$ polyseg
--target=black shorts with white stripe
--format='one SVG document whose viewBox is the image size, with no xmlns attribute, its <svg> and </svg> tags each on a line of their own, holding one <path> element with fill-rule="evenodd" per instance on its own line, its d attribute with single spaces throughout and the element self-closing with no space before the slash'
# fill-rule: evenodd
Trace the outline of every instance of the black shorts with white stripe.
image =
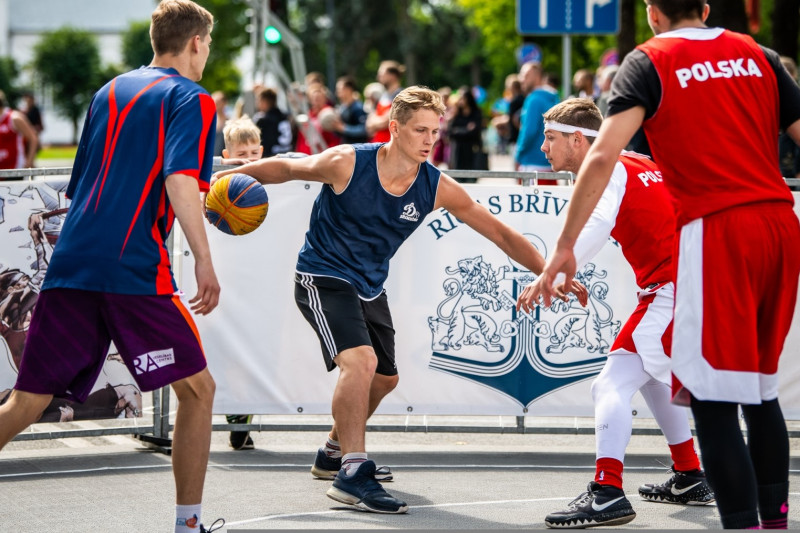
<svg viewBox="0 0 800 533">
<path fill-rule="evenodd" d="M 298 307 L 318 336 L 328 371 L 335 369 L 335 356 L 347 349 L 365 345 L 373 347 L 378 359 L 376 373 L 387 376 L 396 375 L 394 329 L 385 291 L 373 300 L 365 300 L 360 298 L 354 286 L 345 280 L 333 277 L 296 273 L 295 280 L 295 300 Z"/>
</svg>

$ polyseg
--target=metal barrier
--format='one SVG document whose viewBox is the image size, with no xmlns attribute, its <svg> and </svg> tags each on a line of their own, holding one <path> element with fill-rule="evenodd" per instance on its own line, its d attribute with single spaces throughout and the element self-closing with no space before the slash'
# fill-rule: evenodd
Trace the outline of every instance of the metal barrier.
<svg viewBox="0 0 800 533">
<path fill-rule="evenodd" d="M 36 431 L 34 427 L 18 435 L 14 440 L 19 441 L 119 435 L 131 435 L 139 439 L 146 445 L 170 454 L 170 433 L 174 426 L 170 422 L 170 388 L 166 387 L 152 392 L 153 417 L 149 424 L 131 426 L 66 429 L 62 431 Z M 568 426 L 533 426 L 527 425 L 525 416 L 516 416 L 514 425 L 451 425 L 369 424 L 366 429 L 376 432 L 459 433 L 465 432 L 506 434 L 594 434 L 593 423 L 583 427 L 576 423 Z M 557 180 L 571 186 L 575 179 L 574 173 L 448 170 L 446 174 L 457 179 L 515 179 L 522 187 L 537 186 L 540 179 Z M 325 432 L 330 429 L 330 424 L 298 423 L 264 424 L 260 423 L 240 424 L 224 424 L 214 423 L 212 431 L 272 431 L 314 431 Z M 10 170 L 0 170 L 0 180 L 30 181 L 71 175 L 71 167 L 50 167 Z M 633 435 L 661 435 L 661 430 L 656 427 L 633 427 Z M 796 190 L 800 187 L 800 179 L 786 178 L 787 185 Z M 793 438 L 800 438 L 800 429 L 790 428 L 789 435 Z M 213 171 L 235 168 L 230 166 L 215 165 Z M 173 256 L 180 260 L 180 254 L 174 251 Z"/>
</svg>

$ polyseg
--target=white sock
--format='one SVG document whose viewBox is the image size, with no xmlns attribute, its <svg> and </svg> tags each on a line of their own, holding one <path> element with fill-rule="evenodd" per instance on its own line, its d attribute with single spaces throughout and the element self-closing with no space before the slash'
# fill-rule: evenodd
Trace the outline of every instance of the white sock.
<svg viewBox="0 0 800 533">
<path fill-rule="evenodd" d="M 367 453 L 347 453 L 342 458 L 342 469 L 346 476 L 350 476 L 354 474 L 356 470 L 360 467 L 360 465 L 368 459 Z"/>
<path fill-rule="evenodd" d="M 174 533 L 197 533 L 199 530 L 201 522 L 201 514 L 202 504 L 197 504 L 195 505 L 176 505 L 176 517 Z"/>
<path fill-rule="evenodd" d="M 331 439 L 332 438 L 328 437 L 326 443 L 323 448 L 327 456 L 331 458 L 338 458 L 342 456 L 339 442 Z"/>
</svg>

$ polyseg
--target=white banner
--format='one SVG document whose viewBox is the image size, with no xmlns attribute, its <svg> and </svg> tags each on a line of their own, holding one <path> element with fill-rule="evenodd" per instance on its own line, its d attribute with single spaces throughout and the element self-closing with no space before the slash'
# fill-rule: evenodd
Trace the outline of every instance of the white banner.
<svg viewBox="0 0 800 533">
<path fill-rule="evenodd" d="M 58 239 L 69 204 L 64 194 L 68 183 L 66 179 L 7 181 L 0 184 L 0 404 L 6 399 L 16 381 L 31 318 L 47 268 L 52 251 Z M 39 422 L 67 422 L 75 420 L 142 417 L 142 394 L 113 344 L 99 375 L 86 401 L 82 404 L 55 397 L 45 410 Z"/>
<path fill-rule="evenodd" d="M 386 289 L 394 320 L 400 386 L 383 401 L 379 414 L 592 416 L 593 404 L 589 388 L 592 377 L 599 373 L 614 337 L 637 304 L 634 275 L 616 243 L 610 242 L 578 275 L 591 293 L 589 306 L 582 308 L 574 301 L 526 316 L 514 311 L 516 296 L 534 277 L 487 240 L 443 210 L 431 214 L 392 260 Z M 293 274 L 319 184 L 295 183 L 267 187 L 271 209 L 262 227 L 247 236 L 232 237 L 207 225 L 215 267 L 222 286 L 220 306 L 210 316 L 197 319 L 211 371 L 217 382 L 215 413 L 294 414 L 328 414 L 338 372 L 326 373 L 317 337 L 295 306 Z M 466 186 L 471 195 L 508 224 L 522 232 L 547 257 L 562 227 L 571 187 Z M 781 361 L 781 401 L 788 418 L 800 418 L 800 361 L 788 352 Z M 191 297 L 195 290 L 192 255 L 185 244 L 178 243 L 182 287 Z M 789 351 L 800 342 L 800 331 L 793 327 L 786 344 Z M 638 395 L 633 406 L 642 416 L 649 413 Z"/>
</svg>

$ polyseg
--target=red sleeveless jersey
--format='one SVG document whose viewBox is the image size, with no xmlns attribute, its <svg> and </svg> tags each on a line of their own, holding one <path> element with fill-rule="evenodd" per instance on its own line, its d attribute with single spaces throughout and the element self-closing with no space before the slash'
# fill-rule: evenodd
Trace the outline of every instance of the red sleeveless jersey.
<svg viewBox="0 0 800 533">
<path fill-rule="evenodd" d="M 611 236 L 618 241 L 626 259 L 634 270 L 638 287 L 645 288 L 652 284 L 673 281 L 674 275 L 672 265 L 673 243 L 676 230 L 676 219 L 672 199 L 665 186 L 659 169 L 653 161 L 646 156 L 632 152 L 623 152 L 619 158 L 627 173 L 624 195 L 622 199 Z"/>
<path fill-rule="evenodd" d="M 9 169 L 22 168 L 25 163 L 25 151 L 23 143 L 23 137 L 14 129 L 12 121 L 12 112 L 10 108 L 6 108 L 0 116 L 0 169 Z"/>
<path fill-rule="evenodd" d="M 694 38 L 681 35 L 654 37 L 638 47 L 650 58 L 661 80 L 662 98 L 657 112 L 643 124 L 654 156 L 663 174 L 667 187 L 677 203 L 678 221 L 681 226 L 692 220 L 735 206 L 758 202 L 783 201 L 793 203 L 793 198 L 780 173 L 778 163 L 779 95 L 775 74 L 763 52 L 751 37 L 724 30 L 712 38 Z"/>
</svg>

